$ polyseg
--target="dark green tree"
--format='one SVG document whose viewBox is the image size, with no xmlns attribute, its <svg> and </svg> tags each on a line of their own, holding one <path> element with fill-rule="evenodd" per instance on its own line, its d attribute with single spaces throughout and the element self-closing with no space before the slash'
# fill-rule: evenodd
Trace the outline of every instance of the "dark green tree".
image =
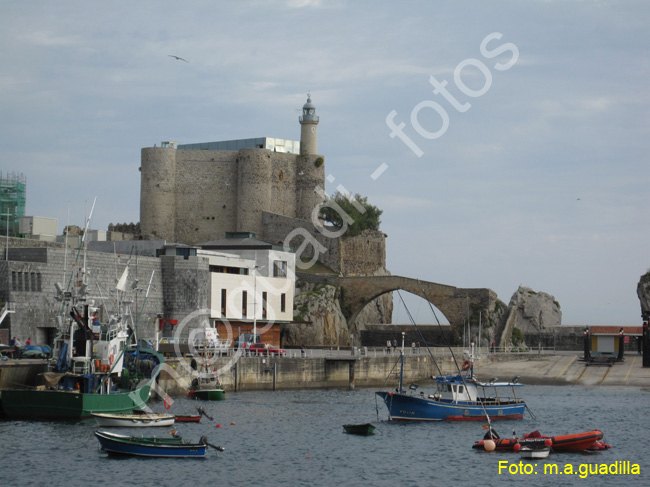
<svg viewBox="0 0 650 487">
<path fill-rule="evenodd" d="M 380 218 L 382 211 L 375 206 L 368 203 L 367 197 L 363 197 L 359 194 L 347 196 L 337 191 L 327 199 L 325 203 L 321 208 L 320 215 L 324 222 L 338 230 L 344 230 L 344 236 L 355 236 L 360 234 L 364 230 L 378 230 L 381 222 Z"/>
</svg>

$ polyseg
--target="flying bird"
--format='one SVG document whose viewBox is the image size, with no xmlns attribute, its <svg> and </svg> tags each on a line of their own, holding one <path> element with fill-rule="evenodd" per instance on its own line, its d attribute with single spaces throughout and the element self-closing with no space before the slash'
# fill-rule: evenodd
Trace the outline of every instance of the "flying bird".
<svg viewBox="0 0 650 487">
<path fill-rule="evenodd" d="M 177 59 L 175 60 L 180 60 L 186 62 L 190 62 L 185 59 L 181 57 L 173 55 L 169 55 L 168 56 Z"/>
</svg>

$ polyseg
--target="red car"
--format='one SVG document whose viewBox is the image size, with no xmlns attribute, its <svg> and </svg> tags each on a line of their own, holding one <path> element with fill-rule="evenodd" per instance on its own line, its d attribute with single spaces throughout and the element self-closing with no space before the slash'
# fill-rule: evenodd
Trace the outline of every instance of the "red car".
<svg viewBox="0 0 650 487">
<path fill-rule="evenodd" d="M 249 346 L 248 350 L 251 354 L 264 355 L 286 355 L 286 350 L 275 347 L 269 344 L 260 343 L 256 343 Z"/>
</svg>

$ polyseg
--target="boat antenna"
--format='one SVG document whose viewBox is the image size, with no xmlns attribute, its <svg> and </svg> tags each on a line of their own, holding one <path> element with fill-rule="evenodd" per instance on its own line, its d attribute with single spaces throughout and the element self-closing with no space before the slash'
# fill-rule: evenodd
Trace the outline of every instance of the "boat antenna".
<svg viewBox="0 0 650 487">
<path fill-rule="evenodd" d="M 84 250 L 84 256 L 85 254 L 85 240 L 87 235 L 88 229 L 92 216 L 96 202 L 97 197 L 95 197 L 89 214 L 86 221 L 82 238 L 81 242 L 74 261 L 74 266 L 76 266 L 79 260 L 82 250 Z M 71 272 L 66 289 L 66 291 L 70 291 L 74 275 L 74 272 Z M 66 301 L 62 299 L 61 311 L 60 309 L 59 315 L 63 315 L 65 308 Z M 66 234 L 66 243 L 67 241 L 67 236 L 69 231 L 68 227 Z M 85 275 L 84 278 L 85 281 Z"/>
<path fill-rule="evenodd" d="M 440 375 L 442 375 L 442 371 L 439 366 L 432 353 L 421 331 L 417 325 L 404 301 L 400 291 L 398 290 L 397 292 L 411 322 L 414 326 L 432 360 L 438 371 Z"/>
</svg>

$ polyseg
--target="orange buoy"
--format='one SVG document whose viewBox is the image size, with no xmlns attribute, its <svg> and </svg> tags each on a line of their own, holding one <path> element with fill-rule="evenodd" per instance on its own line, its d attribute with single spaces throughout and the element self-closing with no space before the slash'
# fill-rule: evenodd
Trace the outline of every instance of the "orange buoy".
<svg viewBox="0 0 650 487">
<path fill-rule="evenodd" d="M 495 450 L 496 446 L 496 443 L 492 440 L 485 440 L 483 444 L 484 446 L 485 451 L 491 451 Z"/>
</svg>

